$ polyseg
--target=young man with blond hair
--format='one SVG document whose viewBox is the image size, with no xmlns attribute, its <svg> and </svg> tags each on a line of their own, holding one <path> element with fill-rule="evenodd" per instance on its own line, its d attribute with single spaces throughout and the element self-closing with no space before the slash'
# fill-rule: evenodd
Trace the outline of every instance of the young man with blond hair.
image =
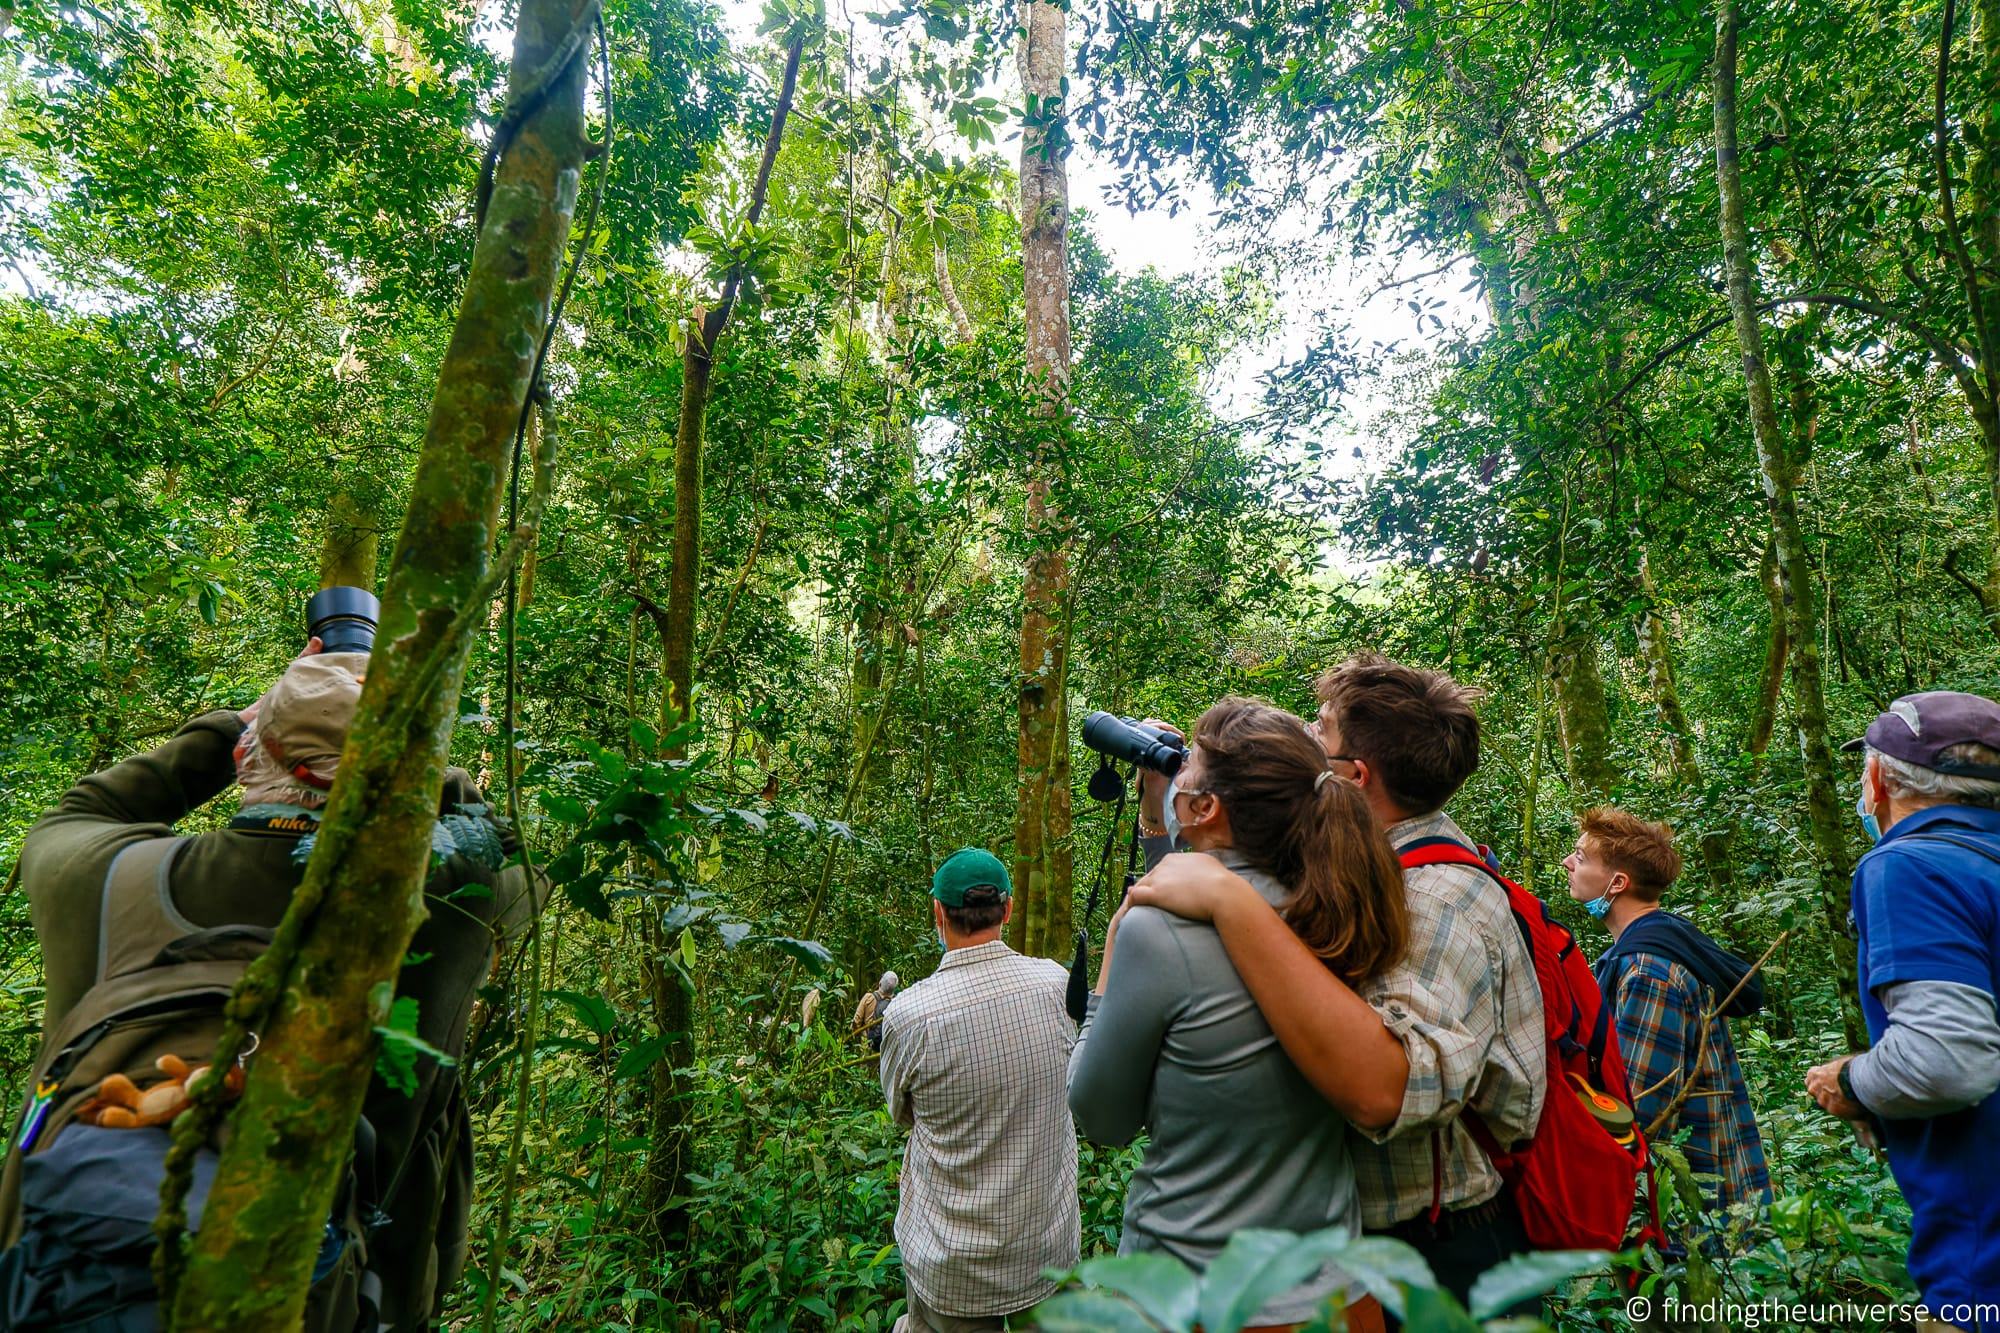
<svg viewBox="0 0 2000 1333">
<path fill-rule="evenodd" d="M 1683 868 L 1669 827 L 1608 806 L 1584 811 L 1575 847 L 1565 860 L 1570 896 L 1610 930 L 1615 940 L 1595 965 L 1599 985 L 1612 1012 L 1640 1126 L 1665 1118 L 1652 1137 L 1670 1143 L 1687 1129 L 1684 1152 L 1712 1207 L 1769 1202 L 1772 1196 L 1763 1148 L 1727 1019 L 1749 1017 L 1762 1007 L 1762 991 L 1747 962 L 1715 942 L 1685 917 L 1662 909 L 1662 897 Z"/>
</svg>

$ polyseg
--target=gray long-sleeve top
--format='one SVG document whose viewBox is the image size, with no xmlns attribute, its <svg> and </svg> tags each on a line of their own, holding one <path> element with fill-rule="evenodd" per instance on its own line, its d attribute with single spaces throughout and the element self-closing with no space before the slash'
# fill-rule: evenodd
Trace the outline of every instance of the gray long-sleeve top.
<svg viewBox="0 0 2000 1333">
<path fill-rule="evenodd" d="M 1104 995 L 1093 997 L 1069 1065 L 1069 1104 L 1080 1133 L 1095 1141 L 1123 1145 L 1145 1128 L 1152 1138 L 1128 1188 L 1120 1253 L 1163 1250 L 1200 1271 L 1215 1259 L 1234 1231 L 1252 1226 L 1306 1233 L 1337 1226 L 1358 1234 L 1361 1219 L 1344 1119 L 1320 1097 L 1284 1054 L 1210 924 L 1187 921 L 1149 907 L 1129 909 L 1120 927 Z M 1301 1322 L 1352 1279 L 1331 1264 L 1309 1281 L 1267 1303 L 1250 1324 Z M 1215 854 L 1276 907 L 1290 892 L 1230 850 Z"/>
<path fill-rule="evenodd" d="M 1870 1051 L 1854 1057 L 1847 1071 L 1855 1096 L 1865 1107 L 1886 1119 L 1925 1118 L 1948 1114 L 1977 1104 L 2000 1088 L 2000 1025 L 1994 997 L 1972 986 L 1944 981 L 1912 981 L 1890 985 L 1880 993 L 1890 1025 Z"/>
</svg>

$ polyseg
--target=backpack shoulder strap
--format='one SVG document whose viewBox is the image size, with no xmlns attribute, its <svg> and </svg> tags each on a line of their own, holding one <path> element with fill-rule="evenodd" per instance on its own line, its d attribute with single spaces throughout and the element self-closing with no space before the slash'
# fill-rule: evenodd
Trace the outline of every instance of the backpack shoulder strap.
<svg viewBox="0 0 2000 1333">
<path fill-rule="evenodd" d="M 201 929 L 181 915 L 173 903 L 170 880 L 173 863 L 191 839 L 183 837 L 145 839 L 128 845 L 115 856 L 106 875 L 100 907 L 96 983 L 149 967 L 162 949 L 178 940 Z"/>
<path fill-rule="evenodd" d="M 1923 831 L 1898 840 L 1900 843 L 1921 842 L 1949 844 L 1973 853 L 1987 860 L 2000 864 L 2000 852 L 1973 839 L 1941 831 Z"/>
<path fill-rule="evenodd" d="M 1493 869 L 1476 851 L 1448 837 L 1434 836 L 1416 840 L 1397 849 L 1398 859 L 1406 869 L 1445 864 L 1458 864 L 1476 867 L 1495 878 L 1500 878 Z"/>
</svg>

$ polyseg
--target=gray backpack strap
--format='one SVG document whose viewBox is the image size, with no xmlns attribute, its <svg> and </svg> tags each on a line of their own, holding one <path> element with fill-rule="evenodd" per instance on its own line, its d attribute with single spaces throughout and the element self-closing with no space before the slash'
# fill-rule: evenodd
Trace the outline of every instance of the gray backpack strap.
<svg viewBox="0 0 2000 1333">
<path fill-rule="evenodd" d="M 145 839 L 125 846 L 114 858 L 106 876 L 99 917 L 99 950 L 95 983 L 150 967 L 163 948 L 201 929 L 179 913 L 173 902 L 170 881 L 172 866 L 190 839 L 185 837 Z"/>
</svg>

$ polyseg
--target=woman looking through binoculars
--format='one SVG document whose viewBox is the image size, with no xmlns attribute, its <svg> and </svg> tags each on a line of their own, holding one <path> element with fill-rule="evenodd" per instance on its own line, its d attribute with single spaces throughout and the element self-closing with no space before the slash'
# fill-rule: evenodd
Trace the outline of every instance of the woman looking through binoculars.
<svg viewBox="0 0 2000 1333">
<path fill-rule="evenodd" d="M 1097 985 L 1069 1067 L 1069 1099 L 1078 1128 L 1094 1141 L 1123 1144 L 1146 1128 L 1152 1140 L 1128 1190 L 1120 1252 L 1164 1250 L 1194 1267 L 1206 1268 L 1238 1228 L 1257 1227 L 1303 1232 L 1361 1228 L 1346 1126 L 1286 1057 L 1210 925 L 1127 904 L 1112 918 Z M 1198 719 L 1189 753 L 1168 791 L 1164 812 L 1172 840 L 1213 856 L 1252 884 L 1338 977 L 1356 986 L 1398 961 L 1407 946 L 1409 926 L 1400 866 L 1381 827 L 1353 782 L 1338 776 L 1298 718 L 1260 701 L 1227 697 Z M 1330 1295 L 1346 1290 L 1350 1329 L 1380 1328 L 1380 1312 L 1339 1267 L 1330 1264 L 1306 1282 L 1265 1304 L 1252 1326 L 1280 1330 L 1309 1318 Z"/>
</svg>

